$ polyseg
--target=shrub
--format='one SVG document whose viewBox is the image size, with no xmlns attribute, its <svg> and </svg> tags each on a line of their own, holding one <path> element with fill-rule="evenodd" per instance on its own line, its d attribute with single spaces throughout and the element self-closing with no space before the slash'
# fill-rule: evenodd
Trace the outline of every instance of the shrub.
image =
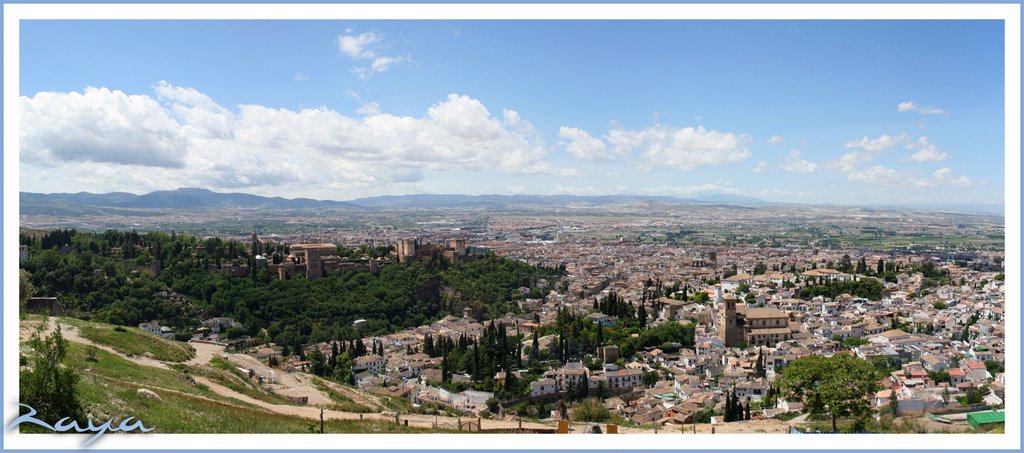
<svg viewBox="0 0 1024 453">
<path fill-rule="evenodd" d="M 574 410 L 573 417 L 574 421 L 591 422 L 602 422 L 607 421 L 610 417 L 610 413 L 601 400 L 594 398 L 588 398 L 577 405 Z"/>
</svg>

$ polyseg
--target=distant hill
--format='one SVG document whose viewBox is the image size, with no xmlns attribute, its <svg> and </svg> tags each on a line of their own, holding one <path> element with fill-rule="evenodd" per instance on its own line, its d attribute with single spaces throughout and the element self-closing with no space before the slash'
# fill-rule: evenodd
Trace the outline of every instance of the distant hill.
<svg viewBox="0 0 1024 453">
<path fill-rule="evenodd" d="M 47 194 L 20 192 L 20 214 L 27 215 L 72 216 L 81 215 L 149 215 L 145 209 L 179 209 L 202 210 L 233 208 L 238 209 L 266 209 L 289 210 L 318 209 L 380 209 L 445 208 L 490 209 L 544 207 L 591 208 L 649 203 L 676 205 L 711 205 L 753 208 L 772 207 L 808 208 L 815 206 L 842 208 L 856 207 L 851 205 L 815 205 L 771 202 L 752 197 L 722 193 L 683 198 L 667 196 L 620 195 L 587 196 L 571 195 L 498 195 L 420 194 L 375 196 L 345 201 L 321 200 L 298 198 L 267 197 L 242 193 L 222 193 L 196 188 L 182 188 L 175 190 L 157 191 L 141 195 L 122 192 L 96 194 L 84 192 Z M 912 209 L 936 212 L 957 212 L 1000 216 L 1004 214 L 1004 206 L 1000 204 L 896 204 L 859 206 L 864 209 L 871 207 L 884 210 Z"/>
<path fill-rule="evenodd" d="M 255 209 L 297 209 L 320 208 L 356 208 L 353 204 L 337 201 L 323 201 L 304 198 L 290 199 L 278 197 L 269 197 L 240 193 L 219 193 L 204 189 L 190 188 L 182 188 L 175 190 L 153 192 L 141 195 L 119 192 L 103 194 L 93 194 L 84 192 L 45 194 L 22 192 L 20 196 L 21 214 L 50 215 L 92 215 L 111 212 L 101 208 L 140 209 L 207 209 L 230 208 Z"/>
</svg>

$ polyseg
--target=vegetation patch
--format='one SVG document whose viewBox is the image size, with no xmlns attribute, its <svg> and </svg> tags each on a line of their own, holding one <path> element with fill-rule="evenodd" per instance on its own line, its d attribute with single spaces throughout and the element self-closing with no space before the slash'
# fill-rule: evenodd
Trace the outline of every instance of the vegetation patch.
<svg viewBox="0 0 1024 453">
<path fill-rule="evenodd" d="M 101 327 L 91 323 L 73 323 L 78 325 L 81 336 L 95 343 L 108 346 L 121 353 L 131 356 L 147 356 L 158 360 L 172 362 L 184 362 L 194 357 L 194 352 L 185 344 L 165 339 L 138 329 L 121 329 Z"/>
</svg>

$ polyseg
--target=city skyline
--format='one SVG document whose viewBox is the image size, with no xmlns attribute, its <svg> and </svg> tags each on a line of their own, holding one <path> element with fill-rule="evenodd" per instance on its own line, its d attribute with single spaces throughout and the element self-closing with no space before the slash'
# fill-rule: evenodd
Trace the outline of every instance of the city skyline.
<svg viewBox="0 0 1024 453">
<path fill-rule="evenodd" d="M 662 195 L 690 198 L 716 194 L 748 196 L 776 202 L 821 203 L 1001 203 L 1003 199 L 1003 23 L 994 21 L 506 21 L 352 21 L 254 22 L 28 21 L 22 24 L 20 190 L 32 192 L 144 192 L 190 187 L 273 196 L 344 200 L 380 195 L 427 193 L 489 194 Z"/>
</svg>

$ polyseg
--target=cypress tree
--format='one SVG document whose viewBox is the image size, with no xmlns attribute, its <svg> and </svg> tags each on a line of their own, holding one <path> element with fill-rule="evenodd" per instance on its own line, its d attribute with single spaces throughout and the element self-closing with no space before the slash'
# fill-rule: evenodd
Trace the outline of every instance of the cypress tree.
<svg viewBox="0 0 1024 453">
<path fill-rule="evenodd" d="M 539 342 L 538 333 L 536 329 L 533 332 L 533 340 L 530 355 L 531 359 L 537 359 L 539 356 Z"/>
</svg>

